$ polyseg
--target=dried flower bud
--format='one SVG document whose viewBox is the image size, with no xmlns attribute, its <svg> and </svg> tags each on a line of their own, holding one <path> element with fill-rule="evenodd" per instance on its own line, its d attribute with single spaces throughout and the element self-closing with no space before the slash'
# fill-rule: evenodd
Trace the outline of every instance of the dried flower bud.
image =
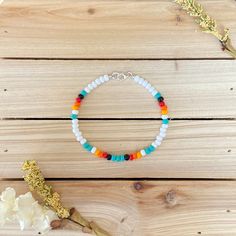
<svg viewBox="0 0 236 236">
<path fill-rule="evenodd" d="M 53 220 L 50 225 L 51 225 L 52 230 L 53 229 L 57 229 L 60 228 L 62 224 L 62 220 Z"/>
</svg>

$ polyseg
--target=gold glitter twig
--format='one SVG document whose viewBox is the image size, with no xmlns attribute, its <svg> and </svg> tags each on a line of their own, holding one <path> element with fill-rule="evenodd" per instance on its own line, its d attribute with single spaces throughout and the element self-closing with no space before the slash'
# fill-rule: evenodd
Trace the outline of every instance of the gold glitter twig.
<svg viewBox="0 0 236 236">
<path fill-rule="evenodd" d="M 46 184 L 43 176 L 38 166 L 37 165 L 36 161 L 32 160 L 27 160 L 29 161 L 25 161 L 22 167 L 22 169 L 25 173 L 24 179 L 27 183 L 28 184 L 31 191 L 35 191 L 42 199 L 46 205 L 50 207 L 57 213 L 58 217 L 63 218 L 68 218 L 70 214 L 69 215 L 69 210 L 63 207 L 60 201 L 60 195 L 56 192 L 52 192 L 52 187 Z"/>
<path fill-rule="evenodd" d="M 233 57 L 236 58 L 236 50 L 233 46 L 231 42 L 231 40 L 229 36 L 229 29 L 225 28 L 224 30 L 219 30 L 219 29 L 215 20 L 209 16 L 205 10 L 203 9 L 202 5 L 195 0 L 175 0 L 176 3 L 180 5 L 182 9 L 186 11 L 189 15 L 195 18 L 195 20 L 200 26 L 203 32 L 208 33 L 213 35 L 218 39 L 221 44 L 224 51 L 225 51 Z"/>
</svg>

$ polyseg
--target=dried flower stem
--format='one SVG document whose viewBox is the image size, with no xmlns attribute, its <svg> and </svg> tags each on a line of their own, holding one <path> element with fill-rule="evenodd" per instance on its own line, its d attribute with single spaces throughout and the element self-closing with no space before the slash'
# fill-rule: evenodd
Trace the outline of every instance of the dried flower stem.
<svg viewBox="0 0 236 236">
<path fill-rule="evenodd" d="M 84 218 L 81 215 L 75 208 L 72 208 L 70 211 L 70 215 L 69 219 L 76 223 L 77 223 L 82 226 L 85 230 L 92 231 L 98 236 L 111 236 L 108 232 L 104 230 L 94 222 L 92 221 L 90 222 L 88 221 Z"/>
<path fill-rule="evenodd" d="M 87 232 L 94 232 L 98 236 L 110 236 L 110 234 L 101 228 L 96 224 L 94 222 L 90 222 L 81 216 L 81 214 L 74 208 L 70 209 L 70 211 L 66 208 L 61 205 L 60 196 L 57 192 L 53 192 L 52 187 L 46 184 L 45 180 L 35 160 L 30 160 L 23 163 L 22 169 L 25 173 L 24 179 L 28 184 L 31 191 L 35 191 L 42 199 L 46 205 L 50 207 L 56 212 L 59 217 L 63 219 L 67 219 L 83 227 L 83 230 Z M 58 220 L 51 223 L 52 228 L 57 228 L 61 226 L 61 221 Z"/>
<path fill-rule="evenodd" d="M 215 20 L 208 15 L 206 11 L 205 12 L 201 4 L 194 0 L 175 0 L 175 2 L 181 6 L 181 8 L 185 10 L 191 16 L 195 18 L 195 20 L 200 26 L 203 32 L 212 34 L 213 35 L 218 39 L 222 46 L 223 50 L 224 50 L 233 57 L 236 58 L 236 50 L 233 46 L 229 37 L 229 29 L 225 28 L 223 31 L 219 29 L 217 25 Z"/>
</svg>

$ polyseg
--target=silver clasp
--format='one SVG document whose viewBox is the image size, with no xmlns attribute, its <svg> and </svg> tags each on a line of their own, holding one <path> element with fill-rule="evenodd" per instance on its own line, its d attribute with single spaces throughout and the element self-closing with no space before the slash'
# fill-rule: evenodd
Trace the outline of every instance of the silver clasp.
<svg viewBox="0 0 236 236">
<path fill-rule="evenodd" d="M 118 80 L 122 81 L 128 79 L 133 78 L 134 74 L 133 76 L 132 72 L 123 73 L 117 72 L 111 72 L 113 73 L 109 75 L 109 78 L 114 80 Z"/>
</svg>

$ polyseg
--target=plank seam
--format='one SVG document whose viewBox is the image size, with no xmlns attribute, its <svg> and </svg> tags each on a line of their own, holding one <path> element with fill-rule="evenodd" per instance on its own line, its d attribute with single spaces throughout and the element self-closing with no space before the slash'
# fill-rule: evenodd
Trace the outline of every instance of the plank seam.
<svg viewBox="0 0 236 236">
<path fill-rule="evenodd" d="M 155 178 L 143 177 L 135 178 L 137 177 L 131 178 L 119 178 L 121 177 L 115 178 L 117 177 L 111 178 L 107 178 L 100 177 L 98 178 L 45 178 L 46 181 L 69 181 L 67 182 L 74 181 L 135 181 L 133 182 L 138 181 L 220 181 L 218 182 L 225 181 L 232 181 L 232 182 L 236 181 L 236 179 L 232 178 Z M 24 181 L 24 179 L 22 178 L 0 178 L 0 181 Z"/>
<path fill-rule="evenodd" d="M 202 121 L 206 120 L 208 121 L 215 120 L 219 120 L 232 121 L 236 120 L 236 118 L 211 118 L 201 117 L 199 118 L 171 118 L 168 120 L 175 121 L 179 121 L 191 120 Z M 80 118 L 77 120 L 107 120 L 105 121 L 114 120 L 158 120 L 156 121 L 161 120 L 163 119 L 159 118 L 150 118 L 146 117 L 148 118 Z M 71 120 L 71 118 L 58 118 L 54 117 L 50 118 L 42 118 L 38 117 L 30 118 L 15 118 L 9 117 L 7 118 L 1 118 L 1 120 L 7 120 L 5 121 L 16 120 Z"/>
<path fill-rule="evenodd" d="M 0 57 L 0 59 L 5 60 L 55 60 L 66 61 L 71 60 L 76 61 L 76 60 L 80 61 L 84 60 L 91 61 L 98 61 L 96 60 L 104 61 L 108 60 L 115 61 L 125 60 L 144 61 L 167 61 L 182 61 L 187 60 L 191 61 L 204 60 L 204 61 L 211 60 L 236 60 L 233 58 L 224 57 L 220 58 L 59 58 L 51 58 L 37 57 L 39 58 L 31 57 Z"/>
</svg>

